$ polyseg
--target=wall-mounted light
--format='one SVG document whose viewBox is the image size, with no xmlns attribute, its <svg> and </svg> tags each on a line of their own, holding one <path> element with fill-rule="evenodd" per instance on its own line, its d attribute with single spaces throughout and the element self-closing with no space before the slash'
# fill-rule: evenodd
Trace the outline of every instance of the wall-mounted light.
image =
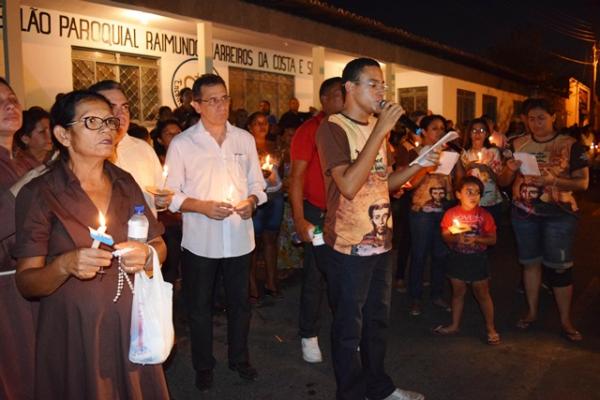
<svg viewBox="0 0 600 400">
<path fill-rule="evenodd" d="M 128 18 L 136 20 L 138 22 L 143 25 L 148 25 L 151 21 L 156 19 L 159 17 L 158 15 L 144 12 L 135 10 L 123 10 L 123 15 Z"/>
</svg>

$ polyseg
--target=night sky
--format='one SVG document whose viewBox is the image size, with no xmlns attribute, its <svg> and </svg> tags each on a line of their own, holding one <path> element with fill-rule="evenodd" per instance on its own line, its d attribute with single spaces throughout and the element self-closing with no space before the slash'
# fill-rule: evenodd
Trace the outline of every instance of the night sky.
<svg viewBox="0 0 600 400">
<path fill-rule="evenodd" d="M 408 31 L 413 33 L 490 59 L 495 62 L 532 75 L 548 74 L 545 78 L 552 81 L 563 81 L 571 75 L 586 83 L 591 83 L 592 66 L 578 64 L 556 57 L 553 53 L 583 61 L 591 61 L 592 43 L 581 39 L 599 38 L 600 28 L 600 0 L 565 1 L 560 2 L 505 0 L 448 0 L 444 1 L 412 0 L 408 1 L 362 0 L 326 0 L 327 3 Z"/>
</svg>

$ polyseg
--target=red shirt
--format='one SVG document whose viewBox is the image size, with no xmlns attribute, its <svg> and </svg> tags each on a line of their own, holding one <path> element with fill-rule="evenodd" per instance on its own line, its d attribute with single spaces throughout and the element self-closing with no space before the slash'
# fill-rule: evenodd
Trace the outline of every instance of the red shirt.
<svg viewBox="0 0 600 400">
<path fill-rule="evenodd" d="M 325 117 L 325 113 L 321 112 L 319 114 L 303 123 L 296 131 L 292 140 L 290 152 L 292 161 L 297 160 L 306 161 L 308 164 L 305 173 L 303 190 L 304 198 L 312 204 L 322 210 L 326 210 L 325 184 L 315 140 L 316 132 L 320 124 Z"/>
<path fill-rule="evenodd" d="M 464 234 L 467 236 L 486 236 L 496 232 L 496 226 L 493 218 L 491 214 L 483 208 L 479 206 L 469 211 L 465 210 L 459 205 L 446 211 L 441 222 L 442 231 L 448 230 L 453 224 L 454 218 L 462 225 L 467 225 L 471 227 L 471 231 Z M 449 246 L 454 250 L 460 253 L 477 253 L 485 251 L 488 246 L 481 244 L 468 245 L 462 244 L 453 244 Z"/>
</svg>

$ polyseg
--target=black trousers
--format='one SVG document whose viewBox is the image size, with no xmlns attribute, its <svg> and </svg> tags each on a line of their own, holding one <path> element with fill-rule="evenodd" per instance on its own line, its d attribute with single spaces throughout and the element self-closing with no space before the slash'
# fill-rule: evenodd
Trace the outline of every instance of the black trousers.
<svg viewBox="0 0 600 400">
<path fill-rule="evenodd" d="M 321 269 L 322 265 L 322 251 L 324 246 L 314 246 L 310 243 L 304 243 L 304 249 L 303 270 L 300 303 L 299 326 L 299 336 L 302 338 L 309 338 L 318 336 L 320 325 L 320 315 L 325 289 L 325 280 Z M 305 219 L 314 225 L 323 228 L 324 218 L 324 214 L 322 210 L 307 201 L 304 201 L 304 215 Z"/>
<path fill-rule="evenodd" d="M 333 365 L 337 383 L 336 400 L 363 400 L 367 397 L 374 400 L 384 399 L 395 390 L 394 384 L 385 371 L 384 364 L 386 349 L 386 336 L 389 320 L 392 274 L 389 253 L 370 256 L 357 256 L 342 254 L 325 244 L 324 254 L 327 265 L 327 283 L 333 315 L 333 322 L 331 334 Z"/>
<path fill-rule="evenodd" d="M 248 338 L 251 310 L 248 300 L 248 284 L 251 253 L 238 257 L 215 259 L 197 256 L 184 248 L 182 256 L 182 290 L 188 313 L 190 326 L 192 358 L 194 369 L 199 370 L 213 369 L 216 361 L 213 355 L 213 293 L 215 286 L 215 281 L 218 270 L 222 270 L 227 309 L 228 353 L 228 360 L 230 365 L 249 361 L 247 340 Z"/>
</svg>

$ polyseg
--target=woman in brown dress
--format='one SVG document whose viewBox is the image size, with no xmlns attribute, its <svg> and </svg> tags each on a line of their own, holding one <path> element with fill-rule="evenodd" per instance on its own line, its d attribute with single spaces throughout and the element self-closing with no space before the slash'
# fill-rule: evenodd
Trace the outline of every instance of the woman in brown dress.
<svg viewBox="0 0 600 400">
<path fill-rule="evenodd" d="M 33 398 L 31 383 L 33 378 L 35 319 L 35 304 L 24 299 L 18 291 L 15 282 L 15 273 L 16 261 L 10 255 L 15 242 L 15 198 L 10 189 L 28 171 L 10 158 L 14 134 L 22 125 L 22 111 L 20 103 L 14 92 L 4 79 L 0 77 L 0 269 L 0 400 L 29 400 Z"/>
<path fill-rule="evenodd" d="M 122 256 L 122 267 L 132 280 L 135 272 L 151 267 L 151 245 L 155 248 L 161 260 L 165 258 L 165 246 L 160 236 L 163 230 L 146 206 L 145 212 L 150 224 L 147 244 L 127 241 L 127 222 L 133 213 L 135 205 L 146 205 L 141 191 L 130 175 L 106 160 L 113 154 L 115 137 L 119 122 L 112 114 L 110 103 L 101 95 L 84 91 L 74 91 L 62 97 L 52 108 L 53 138 L 61 153 L 61 159 L 55 163 L 49 172 L 26 185 L 18 195 L 16 208 L 17 244 L 14 252 L 18 260 L 16 281 L 18 288 L 25 297 L 41 299 L 38 321 L 34 389 L 36 399 L 168 399 L 164 374 L 160 365 L 141 365 L 130 363 L 128 357 L 132 294 L 125 284 L 120 297 L 115 303 L 118 273 L 117 262 L 109 250 L 92 248 L 88 227 L 97 228 L 99 211 L 106 216 L 107 233 L 113 236 L 117 248 L 134 247 L 133 251 Z"/>
</svg>

